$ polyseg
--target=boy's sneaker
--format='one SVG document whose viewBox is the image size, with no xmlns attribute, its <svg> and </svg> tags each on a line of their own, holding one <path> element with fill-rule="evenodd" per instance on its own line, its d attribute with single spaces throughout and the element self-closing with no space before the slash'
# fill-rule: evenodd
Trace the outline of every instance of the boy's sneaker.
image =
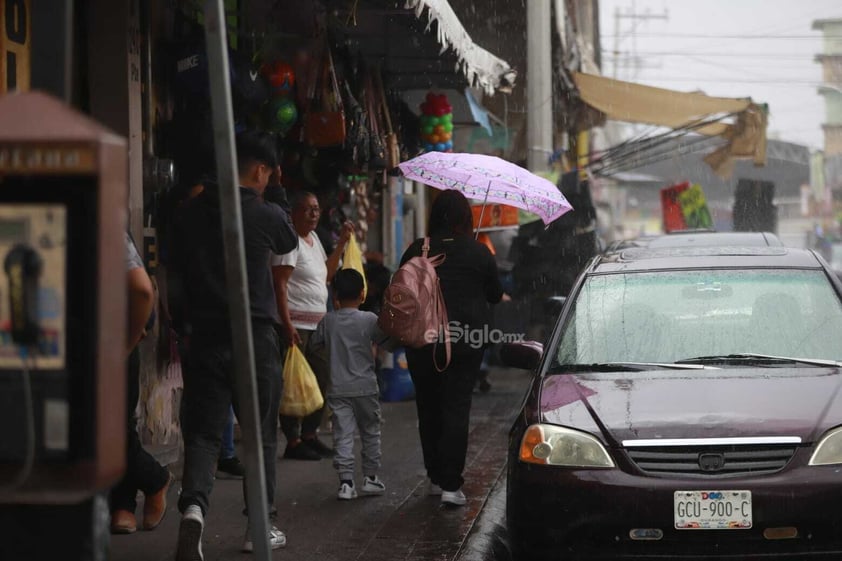
<svg viewBox="0 0 842 561">
<path fill-rule="evenodd" d="M 198 505 L 189 505 L 183 513 L 179 529 L 176 557 L 175 561 L 203 561 L 202 545 L 201 542 L 204 522 L 202 511 Z"/>
<path fill-rule="evenodd" d="M 338 500 L 351 500 L 357 498 L 358 494 L 353 484 L 350 484 L 346 482 L 341 482 L 337 495 Z"/>
<path fill-rule="evenodd" d="M 276 550 L 286 546 L 286 537 L 284 533 L 275 526 L 270 526 L 269 533 L 269 542 L 270 550 Z M 247 526 L 246 532 L 242 549 L 243 552 L 252 553 L 254 550 L 254 544 L 252 540 L 251 530 L 250 526 Z"/>
<path fill-rule="evenodd" d="M 217 467 L 217 477 L 221 479 L 235 479 L 240 480 L 244 478 L 245 474 L 245 468 L 236 455 L 230 458 L 220 458 Z"/>
<path fill-rule="evenodd" d="M 321 458 L 332 458 L 335 454 L 335 450 L 324 444 L 317 436 L 312 438 L 302 438 L 301 444 L 316 452 Z"/>
<path fill-rule="evenodd" d="M 466 497 L 460 488 L 459 490 L 453 491 L 448 491 L 442 490 L 441 497 L 441 503 L 446 505 L 459 506 L 464 506 L 467 501 Z"/>
<path fill-rule="evenodd" d="M 385 485 L 376 475 L 372 477 L 365 475 L 362 491 L 368 494 L 383 494 L 385 491 Z"/>
</svg>

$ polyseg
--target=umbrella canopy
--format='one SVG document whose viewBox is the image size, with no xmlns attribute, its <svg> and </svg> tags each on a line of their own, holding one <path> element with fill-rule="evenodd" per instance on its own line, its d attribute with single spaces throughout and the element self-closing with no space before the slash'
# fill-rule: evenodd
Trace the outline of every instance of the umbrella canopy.
<svg viewBox="0 0 842 561">
<path fill-rule="evenodd" d="M 546 225 L 573 208 L 553 183 L 514 164 L 494 156 L 462 153 L 429 152 L 398 165 L 401 171 L 408 178 L 442 190 L 458 190 L 468 198 L 509 205 L 528 211 L 540 217 Z"/>
</svg>

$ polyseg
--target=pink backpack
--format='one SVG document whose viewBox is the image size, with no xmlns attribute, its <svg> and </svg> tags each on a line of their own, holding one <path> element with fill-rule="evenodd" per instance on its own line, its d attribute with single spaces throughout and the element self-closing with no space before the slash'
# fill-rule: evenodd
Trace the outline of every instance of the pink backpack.
<svg viewBox="0 0 842 561">
<path fill-rule="evenodd" d="M 398 341 L 404 346 L 412 348 L 420 348 L 431 343 L 445 342 L 446 362 L 442 368 L 436 361 L 436 350 L 434 346 L 434 363 L 440 373 L 450 364 L 451 348 L 448 327 L 448 317 L 436 269 L 445 259 L 444 254 L 429 258 L 430 240 L 428 236 L 423 242 L 421 256 L 411 258 L 395 272 L 384 294 L 383 304 L 378 320 L 378 325 L 386 335 Z"/>
</svg>

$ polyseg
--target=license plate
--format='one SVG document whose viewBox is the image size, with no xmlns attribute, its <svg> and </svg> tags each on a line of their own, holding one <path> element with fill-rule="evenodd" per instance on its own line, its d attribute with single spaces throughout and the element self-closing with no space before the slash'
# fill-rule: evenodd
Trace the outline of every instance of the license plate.
<svg viewBox="0 0 842 561">
<path fill-rule="evenodd" d="M 746 490 L 730 490 L 726 491 L 707 490 L 703 491 L 674 491 L 674 521 L 676 529 L 748 529 L 752 527 L 752 503 L 751 492 Z"/>
</svg>

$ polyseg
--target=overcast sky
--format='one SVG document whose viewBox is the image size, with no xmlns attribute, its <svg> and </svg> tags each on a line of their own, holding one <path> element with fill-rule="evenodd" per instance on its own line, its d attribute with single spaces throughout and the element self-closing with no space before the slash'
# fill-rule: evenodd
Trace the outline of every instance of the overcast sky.
<svg viewBox="0 0 842 561">
<path fill-rule="evenodd" d="M 823 145 L 824 102 L 816 89 L 822 78 L 821 67 L 813 58 L 822 50 L 821 33 L 811 29 L 814 19 L 842 18 L 842 0 L 600 0 L 600 17 L 604 75 L 611 77 L 617 78 L 682 91 L 702 91 L 709 95 L 728 97 L 751 97 L 754 101 L 768 103 L 770 107 L 769 136 L 821 149 Z M 638 19 L 623 17 L 615 24 L 615 9 L 623 16 L 631 14 L 657 16 L 667 13 L 668 19 Z M 614 57 L 615 39 L 619 39 L 620 57 Z"/>
</svg>

